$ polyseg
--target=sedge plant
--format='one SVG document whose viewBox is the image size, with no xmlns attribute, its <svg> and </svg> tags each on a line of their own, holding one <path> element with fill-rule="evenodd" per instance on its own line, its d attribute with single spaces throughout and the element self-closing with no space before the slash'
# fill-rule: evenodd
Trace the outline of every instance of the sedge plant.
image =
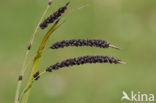
<svg viewBox="0 0 156 103">
<path fill-rule="evenodd" d="M 85 64 L 88 63 L 105 63 L 124 64 L 126 63 L 114 57 L 99 55 L 94 56 L 92 55 L 82 56 L 78 57 L 70 58 L 47 67 L 44 71 L 40 72 L 38 72 L 38 66 L 40 62 L 40 60 L 45 49 L 46 44 L 48 41 L 48 40 L 54 32 L 61 24 L 58 23 L 60 22 L 62 17 L 67 14 L 76 10 L 78 10 L 87 6 L 87 5 L 81 7 L 76 9 L 70 10 L 66 12 L 66 10 L 68 6 L 70 3 L 68 2 L 63 6 L 49 16 L 44 20 L 46 14 L 49 8 L 52 4 L 52 0 L 49 0 L 48 5 L 45 10 L 33 34 L 32 33 L 32 37 L 26 51 L 22 68 L 18 78 L 17 87 L 16 92 L 15 99 L 14 103 L 28 103 L 28 100 L 31 89 L 32 86 L 34 81 L 39 79 L 42 75 L 47 73 L 48 72 L 52 72 L 53 70 L 57 70 L 61 68 L 66 67 L 72 66 Z M 115 46 L 104 40 L 86 39 L 73 39 L 71 40 L 65 40 L 57 42 L 48 47 L 47 49 L 52 49 L 50 50 L 57 49 L 58 49 L 66 47 L 73 47 L 71 46 L 80 47 L 89 47 L 108 48 L 114 48 L 119 50 L 119 48 Z M 47 32 L 42 39 L 42 41 L 39 46 L 36 53 L 33 58 L 29 61 L 30 60 L 27 60 L 33 44 L 33 42 L 35 38 L 39 31 L 44 29 L 48 27 L 49 26 L 51 26 L 50 28 Z M 26 71 L 31 63 L 32 63 L 31 73 L 30 73 L 29 77 L 25 77 L 24 75 Z M 23 82 L 23 78 L 28 78 L 25 88 L 21 88 L 21 86 Z"/>
</svg>

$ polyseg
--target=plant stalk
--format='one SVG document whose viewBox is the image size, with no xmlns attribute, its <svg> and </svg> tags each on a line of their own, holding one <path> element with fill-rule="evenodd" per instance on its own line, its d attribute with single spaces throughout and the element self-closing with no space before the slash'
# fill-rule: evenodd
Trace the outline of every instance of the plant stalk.
<svg viewBox="0 0 156 103">
<path fill-rule="evenodd" d="M 15 99 L 14 103 L 19 103 L 19 98 L 20 90 L 22 82 L 23 77 L 25 72 L 24 72 L 26 68 L 25 67 L 27 61 L 28 55 L 30 51 L 32 45 L 35 37 L 39 30 L 39 25 L 42 21 L 48 10 L 50 6 L 51 5 L 48 5 L 41 17 L 41 18 L 37 26 L 36 27 L 36 28 L 33 34 L 32 33 L 32 38 L 31 39 L 28 47 L 25 54 L 23 65 L 21 69 L 21 71 L 19 77 L 20 78 L 22 79 L 20 81 L 18 78 L 17 86 L 16 90 Z"/>
<path fill-rule="evenodd" d="M 55 30 L 57 23 L 58 25 L 59 20 L 57 20 L 47 33 L 45 35 L 39 47 L 34 60 L 33 63 L 32 71 L 28 81 L 26 89 L 24 91 L 23 99 L 23 103 L 27 103 L 31 88 L 34 77 L 33 76 L 37 71 L 38 65 L 40 61 L 41 56 L 45 46 L 48 40 L 51 35 Z"/>
</svg>

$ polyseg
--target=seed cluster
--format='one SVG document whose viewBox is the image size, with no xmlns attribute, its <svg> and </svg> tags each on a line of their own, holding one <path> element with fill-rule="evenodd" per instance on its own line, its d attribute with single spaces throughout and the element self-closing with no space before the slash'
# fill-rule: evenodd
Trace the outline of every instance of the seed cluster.
<svg viewBox="0 0 156 103">
<path fill-rule="evenodd" d="M 41 73 L 37 72 L 32 76 L 36 79 L 34 80 L 38 80 L 40 78 L 39 74 Z"/>
<path fill-rule="evenodd" d="M 48 25 L 48 24 L 52 23 L 57 19 L 64 13 L 67 8 L 68 4 L 69 6 L 69 1 L 65 6 L 59 8 L 57 11 L 52 14 L 40 24 L 40 28 L 43 29 L 45 29 Z"/>
<path fill-rule="evenodd" d="M 24 76 L 20 75 L 19 74 L 18 81 L 22 81 L 23 77 Z"/>
<path fill-rule="evenodd" d="M 71 66 L 84 64 L 89 63 L 109 63 L 120 64 L 124 63 L 122 61 L 113 57 L 103 56 L 84 56 L 82 57 L 74 58 L 65 60 L 61 62 L 55 64 L 51 66 L 46 69 L 47 72 L 52 72 L 52 70 L 56 70 L 60 68 Z"/>
<path fill-rule="evenodd" d="M 73 46 L 77 46 L 75 47 L 82 46 L 88 46 L 93 47 L 108 48 L 110 45 L 111 44 L 103 40 L 92 40 L 78 39 L 73 39 L 71 40 L 65 40 L 58 42 L 54 43 L 50 48 L 52 49 L 65 48 L 63 47 Z"/>
</svg>

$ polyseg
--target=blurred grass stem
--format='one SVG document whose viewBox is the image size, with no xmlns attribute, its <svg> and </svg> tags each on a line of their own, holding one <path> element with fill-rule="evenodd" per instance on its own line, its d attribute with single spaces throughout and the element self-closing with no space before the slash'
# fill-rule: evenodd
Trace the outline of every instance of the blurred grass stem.
<svg viewBox="0 0 156 103">
<path fill-rule="evenodd" d="M 59 20 L 59 18 L 53 25 L 48 32 L 47 32 L 42 40 L 42 41 L 39 47 L 34 60 L 33 63 L 32 71 L 28 81 L 26 89 L 24 91 L 23 98 L 22 102 L 25 103 L 27 103 L 28 99 L 32 84 L 34 78 L 33 75 L 37 72 L 37 68 L 40 61 L 41 56 L 45 46 L 48 40 L 51 35 L 55 30 L 57 23 L 58 25 Z"/>
<path fill-rule="evenodd" d="M 43 13 L 37 26 L 33 34 L 32 33 L 32 38 L 31 39 L 27 50 L 26 51 L 23 64 L 21 70 L 20 75 L 19 76 L 23 77 L 23 76 L 25 72 L 24 72 L 26 68 L 25 64 L 26 66 L 26 63 L 28 56 L 29 53 L 32 45 L 35 37 L 36 35 L 39 31 L 39 25 L 42 21 L 48 10 L 50 6 L 51 5 L 48 5 Z M 18 80 L 17 85 L 15 99 L 14 103 L 19 103 L 19 98 L 18 100 L 19 96 L 20 90 L 22 82 L 22 80 Z"/>
</svg>

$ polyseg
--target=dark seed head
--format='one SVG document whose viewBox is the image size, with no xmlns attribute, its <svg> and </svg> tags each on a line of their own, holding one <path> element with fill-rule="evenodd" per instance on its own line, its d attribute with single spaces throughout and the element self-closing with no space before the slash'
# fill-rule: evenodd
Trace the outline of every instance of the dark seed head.
<svg viewBox="0 0 156 103">
<path fill-rule="evenodd" d="M 54 22 L 56 20 L 64 13 L 67 8 L 68 4 L 69 6 L 69 1 L 67 4 L 62 7 L 60 7 L 57 11 L 52 14 L 40 24 L 40 28 L 43 29 L 45 29 L 49 24 Z"/>
<path fill-rule="evenodd" d="M 51 0 L 49 0 L 48 6 L 49 5 L 51 5 L 53 1 Z"/>
<path fill-rule="evenodd" d="M 122 64 L 122 61 L 113 57 L 103 56 L 82 56 L 84 57 L 73 58 L 65 60 L 61 62 L 55 64 L 51 66 L 46 69 L 47 72 L 51 72 L 53 70 L 51 69 L 55 70 L 61 68 L 75 65 L 79 65 L 89 63 L 111 63 L 118 64 Z"/>
<path fill-rule="evenodd" d="M 31 49 L 31 45 L 30 43 L 27 49 L 30 50 Z"/>
<path fill-rule="evenodd" d="M 19 74 L 18 81 L 22 81 L 23 77 L 24 76 L 20 75 Z"/>
<path fill-rule="evenodd" d="M 65 40 L 58 42 L 54 43 L 50 48 L 52 49 L 56 49 L 70 46 L 76 46 L 74 47 L 85 46 L 96 47 L 103 48 L 107 48 L 112 47 L 109 45 L 111 44 L 103 40 L 92 40 L 78 39 L 73 39 L 71 40 Z M 113 49 L 115 47 L 114 45 Z"/>
<path fill-rule="evenodd" d="M 39 74 L 41 73 L 37 72 L 32 76 L 36 79 L 34 80 L 38 80 L 39 78 Z"/>
</svg>

